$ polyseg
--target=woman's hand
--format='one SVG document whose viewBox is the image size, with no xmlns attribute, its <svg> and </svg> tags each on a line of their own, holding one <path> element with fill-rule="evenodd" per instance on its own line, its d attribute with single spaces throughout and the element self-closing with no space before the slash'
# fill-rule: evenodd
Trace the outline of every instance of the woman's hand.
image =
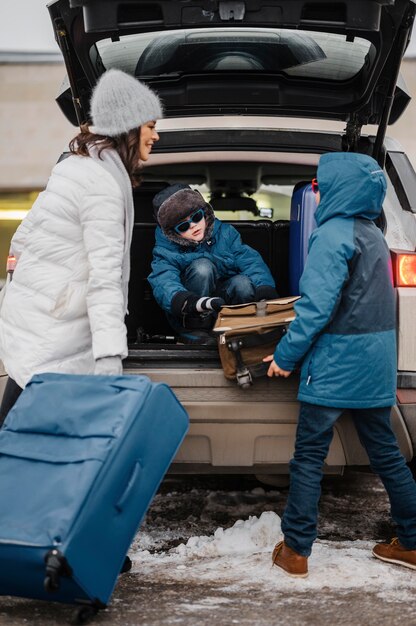
<svg viewBox="0 0 416 626">
<path fill-rule="evenodd" d="M 267 374 L 267 376 L 271 377 L 276 376 L 281 376 L 286 378 L 291 375 L 291 371 L 284 370 L 279 367 L 274 360 L 274 356 L 272 355 L 267 355 L 263 360 L 263 362 L 271 362 Z"/>
<path fill-rule="evenodd" d="M 110 356 L 97 359 L 95 363 L 95 368 L 94 375 L 122 375 L 123 371 L 122 360 L 120 356 Z"/>
</svg>

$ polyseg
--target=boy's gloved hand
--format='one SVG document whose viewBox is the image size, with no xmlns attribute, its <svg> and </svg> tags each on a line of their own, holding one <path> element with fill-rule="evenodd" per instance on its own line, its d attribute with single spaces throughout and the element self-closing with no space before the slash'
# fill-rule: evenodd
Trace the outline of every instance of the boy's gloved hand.
<svg viewBox="0 0 416 626">
<path fill-rule="evenodd" d="M 97 359 L 95 363 L 94 375 L 120 375 L 123 373 L 122 360 L 120 356 L 112 356 L 110 357 L 105 357 Z"/>
<path fill-rule="evenodd" d="M 194 314 L 206 312 L 210 311 L 214 311 L 218 312 L 225 303 L 224 299 L 217 297 L 200 297 L 192 294 L 188 296 L 182 308 L 182 314 Z"/>
<path fill-rule="evenodd" d="M 225 303 L 224 299 L 217 297 L 201 297 L 189 291 L 180 291 L 173 297 L 171 305 L 171 312 L 178 317 L 182 315 L 194 315 L 201 313 L 213 311 L 218 312 Z"/>
<path fill-rule="evenodd" d="M 256 288 L 255 295 L 255 300 L 258 301 L 265 299 L 265 300 L 269 300 L 278 298 L 278 294 L 275 288 L 271 286 L 267 285 L 261 285 Z"/>
<path fill-rule="evenodd" d="M 221 307 L 225 305 L 225 301 L 219 297 L 203 297 L 198 300 L 196 306 L 197 312 L 213 311 L 218 312 L 220 311 Z"/>
</svg>

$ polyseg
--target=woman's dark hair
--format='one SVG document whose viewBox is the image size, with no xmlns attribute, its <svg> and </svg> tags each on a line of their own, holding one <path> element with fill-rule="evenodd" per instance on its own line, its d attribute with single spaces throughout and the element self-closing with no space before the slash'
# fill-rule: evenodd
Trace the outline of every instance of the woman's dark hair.
<svg viewBox="0 0 416 626">
<path fill-rule="evenodd" d="M 90 131 L 88 125 L 85 124 L 81 125 L 81 132 L 70 141 L 69 148 L 71 153 L 82 156 L 89 156 L 89 147 L 93 146 L 97 146 L 99 158 L 104 149 L 114 149 L 119 155 L 127 171 L 132 183 L 132 187 L 138 187 L 141 181 L 139 156 L 140 134 L 140 128 L 133 129 L 127 133 L 114 137 L 109 137 L 96 134 Z"/>
</svg>

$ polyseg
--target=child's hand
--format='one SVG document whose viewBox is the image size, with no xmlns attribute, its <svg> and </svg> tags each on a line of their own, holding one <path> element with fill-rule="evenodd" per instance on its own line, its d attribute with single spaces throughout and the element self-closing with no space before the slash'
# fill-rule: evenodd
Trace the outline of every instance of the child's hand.
<svg viewBox="0 0 416 626">
<path fill-rule="evenodd" d="M 286 378 L 291 375 L 291 371 L 284 370 L 279 367 L 274 360 L 274 355 L 267 355 L 263 360 L 263 362 L 271 362 L 270 366 L 267 373 L 267 376 L 271 377 L 276 376 L 281 376 Z"/>
<path fill-rule="evenodd" d="M 182 309 L 182 313 L 188 314 L 192 314 L 201 313 L 209 311 L 214 311 L 219 312 L 222 306 L 224 306 L 225 302 L 222 298 L 216 297 L 199 297 L 193 294 L 187 298 L 184 304 Z"/>
<path fill-rule="evenodd" d="M 208 309 L 218 312 L 222 309 L 220 308 L 225 305 L 225 301 L 221 298 L 219 297 L 215 297 L 213 298 L 209 298 L 208 301 Z"/>
</svg>

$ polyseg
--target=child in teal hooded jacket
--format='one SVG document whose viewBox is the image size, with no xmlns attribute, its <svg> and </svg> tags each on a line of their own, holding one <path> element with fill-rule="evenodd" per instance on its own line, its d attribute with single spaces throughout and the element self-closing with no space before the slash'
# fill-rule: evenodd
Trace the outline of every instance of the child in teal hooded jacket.
<svg viewBox="0 0 416 626">
<path fill-rule="evenodd" d="M 170 186 L 158 193 L 152 201 L 159 226 L 156 230 L 156 244 L 153 251 L 152 271 L 148 278 L 157 302 L 166 311 L 169 322 L 184 343 L 216 344 L 216 338 L 209 336 L 217 314 L 223 304 L 238 304 L 277 297 L 274 278 L 260 254 L 242 241 L 238 231 L 230 224 L 224 223 L 215 217 L 212 207 L 204 199 L 198 191 L 192 189 L 187 185 L 178 183 Z"/>
<path fill-rule="evenodd" d="M 317 174 L 318 185 L 316 218 L 317 228 L 310 237 L 308 256 L 300 283 L 301 298 L 295 305 L 296 317 L 273 354 L 264 360 L 271 362 L 267 375 L 287 377 L 296 367 L 302 366 L 298 398 L 301 402 L 294 456 L 290 464 L 291 482 L 287 505 L 282 520 L 283 541 L 277 544 L 273 553 L 273 563 L 294 576 L 307 576 L 307 560 L 316 536 L 317 513 L 323 465 L 332 439 L 334 423 L 345 409 L 349 409 L 361 441 L 367 451 L 372 469 L 380 476 L 389 494 L 392 516 L 397 525 L 398 538 L 390 544 L 380 544 L 374 547 L 373 554 L 378 558 L 416 569 L 416 484 L 399 449 L 390 424 L 391 407 L 395 402 L 396 376 L 396 337 L 395 296 L 391 278 L 389 249 L 381 231 L 374 222 L 380 215 L 386 188 L 386 179 L 378 163 L 369 156 L 352 153 L 332 153 L 321 156 Z"/>
</svg>

